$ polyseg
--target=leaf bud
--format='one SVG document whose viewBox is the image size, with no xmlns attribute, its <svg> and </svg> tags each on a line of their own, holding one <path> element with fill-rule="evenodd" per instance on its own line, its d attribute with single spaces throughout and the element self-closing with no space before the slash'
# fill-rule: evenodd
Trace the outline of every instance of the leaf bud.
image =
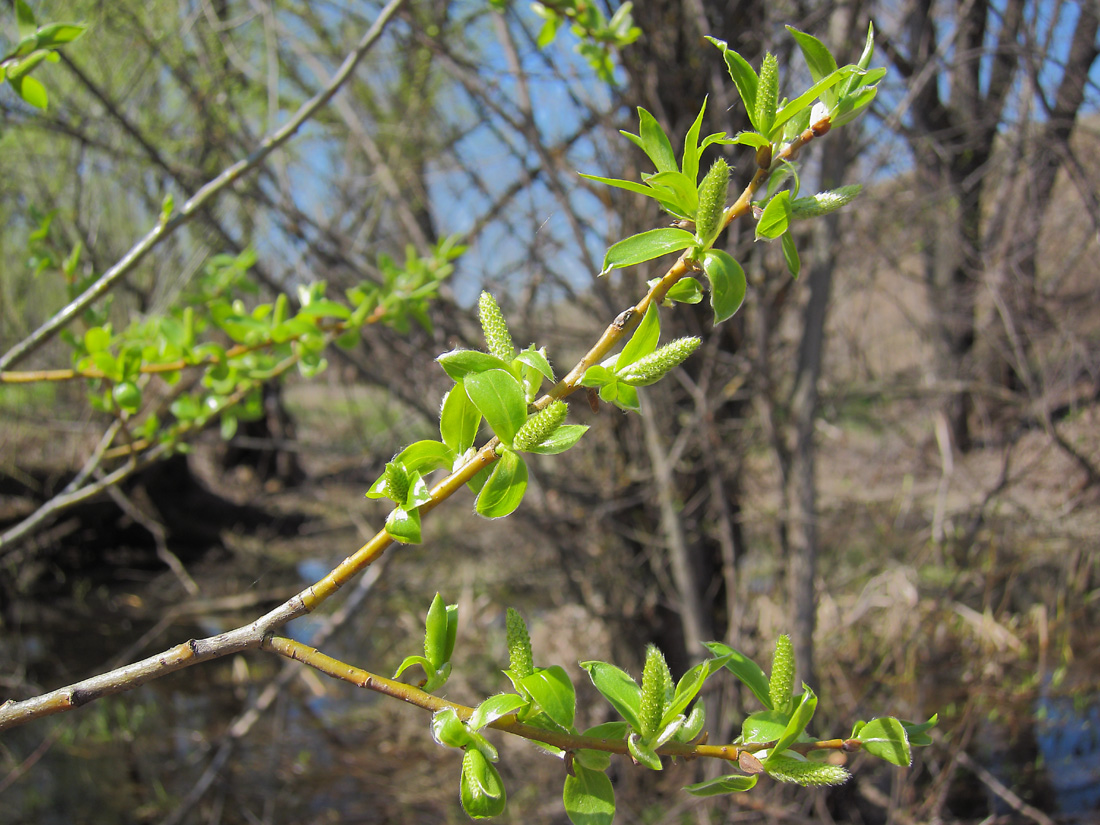
<svg viewBox="0 0 1100 825">
<path fill-rule="evenodd" d="M 861 193 L 862 185 L 854 184 L 823 192 L 810 197 L 797 198 L 791 201 L 791 219 L 806 219 L 819 217 L 839 209 L 851 202 Z"/>
<path fill-rule="evenodd" d="M 711 246 L 722 228 L 722 218 L 724 211 L 730 176 L 729 166 L 724 159 L 720 158 L 714 162 L 698 188 L 698 207 L 696 215 L 696 238 L 703 247 Z"/>
<path fill-rule="evenodd" d="M 851 776 L 850 772 L 843 766 L 811 761 L 805 761 L 782 755 L 776 755 L 765 761 L 766 772 L 773 778 L 779 781 L 794 783 L 807 787 L 827 786 L 844 784 Z"/>
<path fill-rule="evenodd" d="M 514 608 L 508 607 L 506 615 L 506 622 L 507 642 L 509 654 L 510 670 L 517 679 L 522 679 L 532 674 L 534 669 L 532 651 L 530 639 L 526 625 L 521 615 Z"/>
<path fill-rule="evenodd" d="M 624 368 L 617 376 L 622 382 L 632 386 L 646 386 L 654 383 L 680 364 L 697 349 L 701 341 L 698 337 L 686 337 L 675 340 Z"/>
<path fill-rule="evenodd" d="M 492 355 L 505 361 L 511 361 L 515 354 L 515 348 L 505 320 L 497 303 L 493 296 L 484 290 L 479 297 L 478 306 L 479 319 L 481 323 L 485 340 L 489 350 Z"/>
<path fill-rule="evenodd" d="M 646 739 L 658 734 L 660 725 L 672 686 L 672 680 L 670 671 L 663 655 L 657 647 L 651 644 L 647 648 L 642 677 L 639 717 L 644 730 L 640 732 Z"/>
<path fill-rule="evenodd" d="M 562 400 L 554 400 L 547 407 L 531 416 L 527 420 L 519 429 L 513 439 L 513 448 L 518 451 L 528 451 L 542 442 L 554 432 L 565 420 L 568 410 L 567 406 Z"/>
</svg>

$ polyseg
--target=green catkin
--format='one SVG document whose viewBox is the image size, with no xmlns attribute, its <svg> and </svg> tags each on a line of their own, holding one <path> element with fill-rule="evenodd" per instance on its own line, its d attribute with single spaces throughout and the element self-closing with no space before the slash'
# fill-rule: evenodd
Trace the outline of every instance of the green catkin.
<svg viewBox="0 0 1100 825">
<path fill-rule="evenodd" d="M 722 229 L 722 217 L 724 212 L 730 177 L 730 170 L 726 161 L 720 158 L 714 162 L 698 188 L 698 206 L 696 216 L 696 238 L 705 247 L 709 247 Z"/>
<path fill-rule="evenodd" d="M 642 677 L 640 710 L 639 715 L 643 729 L 641 733 L 646 739 L 659 733 L 659 728 L 672 683 L 670 671 L 663 655 L 657 647 L 651 644 L 647 648 Z"/>
<path fill-rule="evenodd" d="M 827 786 L 844 784 L 851 776 L 850 772 L 842 766 L 812 761 L 804 761 L 781 755 L 766 760 L 766 773 L 778 781 L 794 783 L 807 787 Z"/>
<path fill-rule="evenodd" d="M 788 711 L 792 701 L 795 673 L 795 664 L 793 646 L 788 635 L 780 635 L 777 640 L 769 684 L 769 693 L 773 709 L 783 712 Z"/>
<path fill-rule="evenodd" d="M 478 306 L 478 313 L 487 347 L 492 355 L 505 361 L 511 361 L 515 354 L 515 348 L 505 320 L 495 299 L 487 292 L 483 291 L 479 297 Z"/>
<path fill-rule="evenodd" d="M 521 679 L 531 675 L 534 671 L 531 643 L 526 625 L 521 615 L 515 610 L 509 607 L 506 614 L 506 628 L 509 657 L 510 669 L 516 678 Z"/>
<path fill-rule="evenodd" d="M 386 465 L 385 472 L 386 481 L 392 498 L 399 504 L 404 504 L 408 496 L 410 481 L 407 471 L 399 464 L 391 462 Z"/>
<path fill-rule="evenodd" d="M 774 122 L 778 106 L 778 82 L 779 74 L 777 57 L 768 51 L 764 57 L 760 72 L 756 98 L 756 117 L 755 121 L 762 133 L 767 137 Z"/>
<path fill-rule="evenodd" d="M 844 186 L 809 197 L 795 199 L 791 203 L 791 219 L 806 219 L 818 217 L 836 211 L 854 200 L 860 193 L 862 189 L 861 185 L 856 184 Z"/>
<path fill-rule="evenodd" d="M 530 417 L 520 428 L 513 439 L 513 447 L 518 451 L 528 451 L 542 442 L 554 432 L 565 420 L 568 410 L 567 406 L 562 400 L 554 400 L 547 407 Z"/>
<path fill-rule="evenodd" d="M 654 383 L 680 364 L 697 349 L 701 341 L 698 337 L 685 337 L 671 342 L 630 365 L 617 375 L 620 381 L 632 386 L 646 386 Z"/>
</svg>

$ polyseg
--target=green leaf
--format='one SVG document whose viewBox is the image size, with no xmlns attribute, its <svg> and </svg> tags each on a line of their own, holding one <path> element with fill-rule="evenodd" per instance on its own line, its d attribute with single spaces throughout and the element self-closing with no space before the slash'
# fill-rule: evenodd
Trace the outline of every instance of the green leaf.
<svg viewBox="0 0 1100 825">
<path fill-rule="evenodd" d="M 528 452 L 546 455 L 553 455 L 561 453 L 574 446 L 589 428 L 588 425 L 570 425 L 566 424 L 559 427 L 540 443 L 529 448 Z"/>
<path fill-rule="evenodd" d="M 528 480 L 528 469 L 522 457 L 513 451 L 507 449 L 493 466 L 490 475 L 481 489 L 475 504 L 477 513 L 488 518 L 499 518 L 509 515 L 519 506 L 525 493 Z"/>
<path fill-rule="evenodd" d="M 448 639 L 448 625 L 447 606 L 440 594 L 437 592 L 426 615 L 424 648 L 425 656 L 434 670 L 438 670 L 441 666 L 449 660 Z"/>
<path fill-rule="evenodd" d="M 661 727 L 665 726 L 676 716 L 684 712 L 698 694 L 712 670 L 709 662 L 702 662 L 686 672 L 677 683 L 674 694 L 661 720 Z"/>
<path fill-rule="evenodd" d="M 670 227 L 651 230 L 631 236 L 612 245 L 605 254 L 601 276 L 615 269 L 633 265 L 657 258 L 663 255 L 688 248 L 694 244 L 694 235 L 686 230 Z"/>
<path fill-rule="evenodd" d="M 581 380 L 581 385 L 587 387 L 601 387 L 615 382 L 616 380 L 614 373 L 606 367 L 599 365 L 593 365 L 586 370 Z"/>
<path fill-rule="evenodd" d="M 628 752 L 636 762 L 652 770 L 659 771 L 663 769 L 663 766 L 658 755 L 655 752 L 642 738 L 638 733 L 631 733 L 627 740 Z"/>
<path fill-rule="evenodd" d="M 701 733 L 705 724 L 706 718 L 704 703 L 701 699 L 695 706 L 676 734 L 675 740 L 686 743 L 692 741 Z"/>
<path fill-rule="evenodd" d="M 658 172 L 677 171 L 677 165 L 670 141 L 663 129 L 652 115 L 642 107 L 638 107 L 641 145 L 643 149 L 653 163 Z"/>
<path fill-rule="evenodd" d="M 726 320 L 736 313 L 743 303 L 747 289 L 747 282 L 742 266 L 724 251 L 711 249 L 704 252 L 702 263 L 710 285 L 710 299 L 716 325 Z"/>
<path fill-rule="evenodd" d="M 469 398 L 463 386 L 460 384 L 445 395 L 441 408 L 440 423 L 440 433 L 444 443 L 457 457 L 463 454 L 474 444 L 481 419 L 481 414 Z"/>
<path fill-rule="evenodd" d="M 813 716 L 817 703 L 817 697 L 809 687 L 803 684 L 804 691 L 798 704 L 791 715 L 782 735 L 770 753 L 769 757 L 781 754 L 788 747 L 805 734 L 806 728 Z M 765 760 L 766 767 L 769 760 Z"/>
<path fill-rule="evenodd" d="M 525 394 L 517 379 L 508 371 L 500 369 L 491 369 L 483 372 L 470 373 L 463 380 L 463 384 L 470 399 L 484 417 L 491 428 L 504 445 L 510 445 L 517 431 L 527 420 L 527 406 Z"/>
<path fill-rule="evenodd" d="M 399 506 L 392 510 L 385 521 L 385 531 L 396 540 L 402 543 L 417 544 L 421 542 L 421 523 L 419 511 L 415 509 L 408 509 Z"/>
<path fill-rule="evenodd" d="M 836 61 L 826 46 L 817 38 L 788 25 L 787 30 L 795 39 L 798 44 L 809 69 L 812 79 L 815 83 L 826 77 L 837 69 Z M 823 100 L 830 109 L 835 105 L 836 93 L 823 95 Z"/>
<path fill-rule="evenodd" d="M 627 343 L 615 361 L 615 371 L 620 372 L 630 365 L 650 354 L 655 350 L 660 334 L 660 324 L 658 310 L 654 303 L 650 303 L 643 318 Z"/>
<path fill-rule="evenodd" d="M 499 775 L 496 769 L 479 750 L 471 748 L 465 751 L 462 764 L 460 796 L 462 806 L 469 817 L 476 819 L 493 817 L 503 812 L 506 805 L 506 793 Z"/>
<path fill-rule="evenodd" d="M 516 694 L 497 694 L 486 699 L 477 706 L 467 721 L 467 725 L 470 730 L 476 731 L 507 715 L 513 713 L 527 704 L 527 700 Z"/>
<path fill-rule="evenodd" d="M 566 776 L 563 792 L 564 809 L 573 825 L 611 825 L 615 812 L 615 802 L 614 791 L 611 781 L 603 771 L 589 769 L 574 761 L 573 773 Z"/>
<path fill-rule="evenodd" d="M 775 195 L 764 208 L 755 228 L 756 240 L 772 240 L 779 237 L 788 230 L 791 217 L 790 199 L 789 192 L 785 190 Z"/>
<path fill-rule="evenodd" d="M 642 728 L 639 714 L 641 699 L 641 690 L 637 683 L 626 673 L 617 667 L 608 663 L 599 661 L 589 661 L 579 663 L 588 673 L 593 684 L 615 709 L 636 731 Z"/>
<path fill-rule="evenodd" d="M 74 41 L 82 35 L 88 28 L 85 24 L 71 23 L 54 23 L 46 25 L 37 30 L 37 47 L 42 48 L 51 48 Z"/>
<path fill-rule="evenodd" d="M 788 229 L 781 237 L 782 250 L 788 270 L 796 281 L 799 277 L 801 265 L 800 258 L 794 241 L 791 233 Z"/>
<path fill-rule="evenodd" d="M 757 90 L 759 83 L 759 78 L 749 63 L 736 51 L 729 49 L 727 43 L 709 36 L 705 38 L 721 50 L 731 77 L 735 84 L 747 113 L 751 118 L 755 115 Z"/>
<path fill-rule="evenodd" d="M 395 457 L 394 461 L 403 464 L 410 473 L 415 472 L 424 473 L 439 469 L 451 470 L 455 457 L 455 452 L 447 445 L 438 441 L 430 440 L 422 440 L 413 443 L 403 450 Z"/>
<path fill-rule="evenodd" d="M 457 382 L 462 381 L 466 375 L 483 372 L 494 369 L 508 370 L 509 365 L 500 359 L 486 353 L 475 350 L 466 350 L 458 349 L 441 355 L 436 359 L 451 378 Z"/>
<path fill-rule="evenodd" d="M 787 121 L 797 116 L 810 106 L 830 89 L 846 78 L 852 75 L 855 70 L 853 66 L 845 66 L 838 69 L 814 84 L 811 88 L 788 103 L 776 114 L 775 120 L 771 128 L 771 135 L 778 134 Z"/>
<path fill-rule="evenodd" d="M 583 173 L 577 173 L 583 178 L 633 192 L 648 197 L 658 199 L 661 193 L 644 184 L 633 181 L 596 176 Z"/>
<path fill-rule="evenodd" d="M 742 741 L 746 743 L 760 743 L 776 741 L 782 737 L 790 719 L 790 714 L 774 710 L 765 710 L 750 715 L 743 720 L 742 727 Z"/>
<path fill-rule="evenodd" d="M 110 325 L 91 327 L 85 331 L 83 342 L 86 350 L 91 354 L 107 350 L 111 339 L 111 332 Z"/>
<path fill-rule="evenodd" d="M 905 729 L 900 721 L 892 717 L 885 717 L 872 720 L 860 729 L 859 736 L 863 750 L 872 755 L 898 766 L 908 767 L 912 761 L 909 738 Z"/>
<path fill-rule="evenodd" d="M 754 788 L 758 778 L 757 775 L 747 776 L 736 774 L 732 774 L 686 786 L 684 790 L 696 796 L 705 797 L 734 793 L 746 792 Z"/>
<path fill-rule="evenodd" d="M 664 194 L 659 198 L 668 211 L 682 217 L 688 218 L 695 213 L 697 202 L 697 188 L 694 178 L 690 179 L 684 174 L 675 170 L 667 172 L 662 172 L 646 178 L 646 183 L 653 188 L 666 190 Z"/>
<path fill-rule="evenodd" d="M 707 103 L 706 96 L 697 116 L 685 137 L 681 167 L 683 175 L 693 182 L 697 180 L 698 176 L 700 151 L 699 146 L 699 137 L 703 118 Z"/>
<path fill-rule="evenodd" d="M 29 74 L 16 78 L 9 78 L 9 81 L 15 90 L 26 103 L 44 111 L 48 106 L 48 94 L 43 84 Z"/>
<path fill-rule="evenodd" d="M 701 285 L 697 279 L 690 277 L 686 277 L 676 282 L 668 291 L 666 295 L 666 301 L 676 302 L 690 304 L 696 304 L 701 302 L 703 297 Z"/>
<path fill-rule="evenodd" d="M 903 721 L 902 724 L 905 729 L 907 736 L 911 746 L 927 746 L 932 744 L 932 739 L 925 733 L 930 729 L 935 727 L 938 722 L 938 714 L 934 714 L 927 722 L 919 724 Z"/>
<path fill-rule="evenodd" d="M 308 306 L 302 307 L 298 314 L 299 317 L 312 318 L 327 318 L 332 317 L 344 320 L 350 319 L 351 313 L 350 309 L 342 304 L 326 299 L 320 299 L 312 301 Z"/>
<path fill-rule="evenodd" d="M 430 729 L 433 738 L 437 743 L 446 747 L 454 747 L 458 748 L 467 747 L 472 741 L 471 733 L 453 708 L 448 707 L 434 713 L 431 720 Z"/>
<path fill-rule="evenodd" d="M 836 127 L 845 125 L 856 119 L 873 100 L 877 94 L 877 89 L 872 86 L 864 86 L 843 98 L 838 105 L 832 117 L 832 125 Z"/>
<path fill-rule="evenodd" d="M 25 0 L 15 0 L 15 8 L 18 31 L 21 39 L 35 34 L 37 28 L 35 18 L 32 10 Z"/>
<path fill-rule="evenodd" d="M 426 657 L 419 655 L 410 655 L 405 658 L 392 678 L 396 679 L 407 669 L 415 665 L 420 665 L 426 674 L 432 674 L 434 671 L 432 664 Z M 454 747 L 460 747 L 463 745 L 451 745 Z"/>
<path fill-rule="evenodd" d="M 704 645 L 713 654 L 718 657 L 728 657 L 723 665 L 749 688 L 757 699 L 766 708 L 771 709 L 769 689 L 769 680 L 762 669 L 752 660 L 741 653 L 720 642 L 709 642 Z"/>
<path fill-rule="evenodd" d="M 516 360 L 534 369 L 549 381 L 555 381 L 554 373 L 550 364 L 546 357 L 545 353 L 531 345 L 526 349 L 519 352 L 516 356 Z"/>
<path fill-rule="evenodd" d="M 574 720 L 576 700 L 574 689 L 566 671 L 557 665 L 546 668 L 538 668 L 530 675 L 521 680 L 522 686 L 537 706 L 552 720 L 566 730 L 571 728 Z"/>
</svg>

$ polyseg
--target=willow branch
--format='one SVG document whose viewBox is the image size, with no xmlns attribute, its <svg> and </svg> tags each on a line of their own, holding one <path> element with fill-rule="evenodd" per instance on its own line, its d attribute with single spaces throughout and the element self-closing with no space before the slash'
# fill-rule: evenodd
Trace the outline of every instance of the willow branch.
<svg viewBox="0 0 1100 825">
<path fill-rule="evenodd" d="M 232 631 L 200 640 L 191 640 L 142 661 L 27 700 L 6 702 L 0 706 L 0 731 L 51 714 L 67 711 L 100 697 L 130 690 L 162 675 L 227 655 L 272 644 L 264 639 L 287 622 L 313 611 L 356 575 L 377 560 L 395 541 L 384 528 L 325 576 L 255 622 Z M 696 270 L 689 252 L 685 252 L 649 290 L 639 302 L 616 317 L 593 346 L 561 381 L 535 403 L 539 409 L 576 391 L 587 368 L 597 363 L 635 328 L 652 302 L 661 303 L 674 283 Z M 476 474 L 496 462 L 498 439 L 492 438 L 465 463 L 431 488 L 429 501 L 419 507 L 421 515 L 430 512 L 466 485 Z M 827 119 L 804 132 L 775 156 L 765 168 L 760 168 L 737 200 L 725 212 L 723 226 L 750 212 L 753 196 L 780 162 L 794 158 L 804 145 L 828 131 Z M 409 686 L 394 682 L 393 690 L 407 697 Z M 390 680 L 372 676 L 372 685 L 389 685 Z M 336 663 L 335 668 L 349 666 Z"/>
</svg>

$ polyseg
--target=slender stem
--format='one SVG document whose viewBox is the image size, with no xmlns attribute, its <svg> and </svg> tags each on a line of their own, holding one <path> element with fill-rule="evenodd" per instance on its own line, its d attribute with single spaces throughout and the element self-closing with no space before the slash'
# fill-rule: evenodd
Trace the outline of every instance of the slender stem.
<svg viewBox="0 0 1100 825">
<path fill-rule="evenodd" d="M 329 656 L 312 647 L 288 638 L 270 635 L 264 637 L 261 647 L 307 665 L 327 675 L 391 697 L 433 712 L 452 708 L 463 722 L 471 717 L 474 708 L 433 695 L 414 686 L 377 675 Z M 553 746 L 565 751 L 594 750 L 620 754 L 629 754 L 626 739 L 608 739 L 547 730 L 519 722 L 513 714 L 496 720 L 487 726 L 507 733 Z M 687 758 L 707 757 L 735 761 L 742 752 L 758 752 L 772 746 L 775 742 L 717 745 L 669 742 L 655 750 L 659 755 Z M 853 751 L 861 747 L 859 740 L 834 739 L 794 744 L 790 748 L 804 753 L 815 750 L 832 750 Z"/>
</svg>

